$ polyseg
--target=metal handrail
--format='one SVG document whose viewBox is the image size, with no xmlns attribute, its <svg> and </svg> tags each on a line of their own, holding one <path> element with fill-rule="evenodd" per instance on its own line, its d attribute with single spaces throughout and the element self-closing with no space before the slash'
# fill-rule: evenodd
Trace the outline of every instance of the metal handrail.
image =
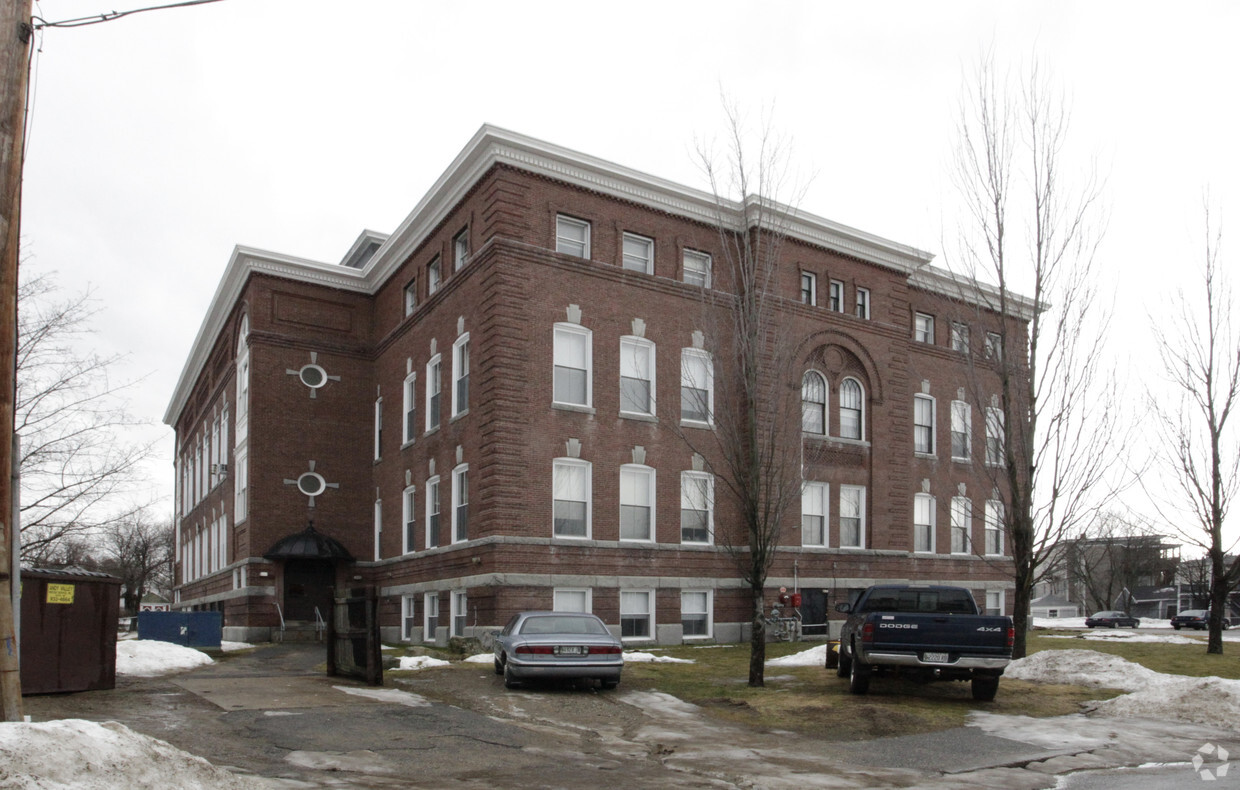
<svg viewBox="0 0 1240 790">
<path fill-rule="evenodd" d="M 326 629 L 327 624 L 318 607 L 314 606 L 315 622 L 315 626 L 316 634 L 321 641 L 322 638 L 322 634 Z"/>
<path fill-rule="evenodd" d="M 279 602 L 273 601 L 273 604 L 277 610 L 280 623 L 280 632 L 281 640 L 282 642 L 285 631 L 285 622 Z"/>
</svg>

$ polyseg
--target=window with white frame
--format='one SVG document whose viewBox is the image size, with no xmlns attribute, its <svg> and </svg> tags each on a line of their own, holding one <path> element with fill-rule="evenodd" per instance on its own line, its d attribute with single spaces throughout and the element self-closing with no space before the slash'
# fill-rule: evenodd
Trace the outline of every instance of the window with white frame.
<svg viewBox="0 0 1240 790">
<path fill-rule="evenodd" d="M 468 505 L 469 501 L 468 482 L 468 464 L 461 464 L 454 469 L 452 475 L 452 510 L 453 540 L 454 544 L 468 540 Z"/>
<path fill-rule="evenodd" d="M 426 593 L 424 596 L 423 609 L 424 616 L 423 635 L 424 642 L 433 642 L 436 638 L 436 634 L 439 618 L 439 600 L 438 593 Z"/>
<path fill-rule="evenodd" d="M 454 236 L 453 244 L 454 271 L 459 271 L 464 267 L 468 260 L 469 254 L 469 233 L 467 227 Z"/>
<path fill-rule="evenodd" d="M 620 607 L 621 635 L 622 639 L 649 639 L 653 637 L 654 631 L 654 595 L 652 590 L 631 591 L 623 589 L 620 593 Z"/>
<path fill-rule="evenodd" d="M 553 611 L 566 612 L 582 612 L 587 613 L 592 612 L 592 594 L 589 588 L 580 589 L 564 588 L 558 588 L 553 590 Z"/>
<path fill-rule="evenodd" d="M 620 523 L 619 538 L 623 541 L 653 541 L 655 533 L 654 501 L 655 493 L 655 470 L 645 465 L 626 464 L 620 467 Z"/>
<path fill-rule="evenodd" d="M 685 471 L 681 473 L 681 543 L 710 544 L 713 540 L 713 512 L 714 478 L 710 473 Z"/>
<path fill-rule="evenodd" d="M 250 368 L 248 338 L 248 331 L 249 327 L 248 316 L 244 316 L 241 320 L 239 329 L 236 356 L 236 398 L 237 440 L 240 444 L 247 436 L 250 378 Z"/>
<path fill-rule="evenodd" d="M 426 400 L 425 417 L 425 430 L 429 432 L 440 427 L 441 415 L 441 372 L 442 364 L 441 355 L 435 354 L 426 365 L 425 396 Z"/>
<path fill-rule="evenodd" d="M 966 554 L 971 552 L 971 539 L 972 501 L 966 497 L 953 497 L 951 503 L 951 553 L 956 554 Z"/>
<path fill-rule="evenodd" d="M 856 298 L 855 313 L 857 317 L 864 319 L 870 319 L 870 292 L 868 288 L 856 288 Z"/>
<path fill-rule="evenodd" d="M 860 440 L 864 438 L 863 425 L 863 405 L 864 401 L 863 390 L 859 382 L 852 378 L 845 378 L 841 383 L 839 392 L 840 406 L 839 410 L 840 424 L 840 434 L 841 438 Z"/>
<path fill-rule="evenodd" d="M 622 267 L 627 270 L 640 272 L 648 274 L 653 274 L 654 243 L 652 239 L 624 232 L 622 244 Z"/>
<path fill-rule="evenodd" d="M 410 372 L 404 380 L 402 391 L 402 444 L 407 444 L 414 441 L 417 433 L 415 416 L 417 395 L 416 390 L 416 372 Z"/>
<path fill-rule="evenodd" d="M 930 344 L 934 344 L 934 316 L 921 313 L 916 313 L 914 319 L 914 338 L 917 342 Z"/>
<path fill-rule="evenodd" d="M 681 369 L 681 421 L 688 422 L 711 424 L 713 420 L 713 363 L 709 352 L 694 348 L 686 348 L 682 350 Z"/>
<path fill-rule="evenodd" d="M 592 402 L 592 334 L 590 330 L 577 324 L 560 323 L 554 326 L 554 348 L 553 401 L 556 403 L 590 407 Z"/>
<path fill-rule="evenodd" d="M 913 535 L 914 551 L 920 553 L 933 553 L 935 549 L 935 498 L 929 494 L 922 493 L 914 495 L 913 528 Z"/>
<path fill-rule="evenodd" d="M 248 517 L 248 452 L 245 448 L 237 451 L 233 459 L 236 465 L 236 473 L 234 478 L 235 492 L 235 515 L 237 523 L 243 521 Z"/>
<path fill-rule="evenodd" d="M 802 493 L 802 546 L 828 546 L 828 510 L 829 484 L 820 482 L 805 482 Z"/>
<path fill-rule="evenodd" d="M 653 415 L 655 411 L 654 397 L 655 387 L 655 345 L 650 341 L 636 336 L 625 336 L 620 338 L 620 411 L 624 413 L 647 415 Z"/>
<path fill-rule="evenodd" d="M 712 266 L 712 257 L 708 254 L 690 250 L 685 250 L 683 254 L 682 277 L 685 283 L 704 288 L 711 288 Z"/>
<path fill-rule="evenodd" d="M 914 450 L 916 454 L 931 455 L 935 454 L 935 400 L 929 395 L 915 395 L 913 420 L 914 428 Z"/>
<path fill-rule="evenodd" d="M 811 370 L 806 372 L 803 376 L 802 397 L 802 429 L 804 433 L 819 435 L 827 435 L 827 386 L 825 378 L 819 373 Z"/>
<path fill-rule="evenodd" d="M 451 631 L 450 635 L 454 637 L 464 637 L 468 620 L 468 607 L 466 590 L 452 591 L 450 602 Z"/>
<path fill-rule="evenodd" d="M 687 639 L 700 638 L 711 638 L 713 629 L 712 616 L 712 607 L 713 591 L 708 590 L 700 591 L 685 590 L 681 594 L 681 614 L 682 636 Z"/>
<path fill-rule="evenodd" d="M 382 557 L 381 549 L 382 535 L 382 519 L 383 513 L 382 500 L 377 499 L 374 503 L 374 560 L 379 561 Z"/>
<path fill-rule="evenodd" d="M 440 477 L 436 475 L 428 479 L 426 483 L 425 503 L 426 541 L 425 545 L 427 549 L 439 546 L 440 524 Z"/>
<path fill-rule="evenodd" d="M 428 297 L 434 294 L 440 289 L 441 283 L 441 265 L 439 256 L 437 256 L 428 264 L 427 271 Z"/>
<path fill-rule="evenodd" d="M 951 404 L 951 452 L 953 460 L 960 460 L 969 461 L 971 454 L 971 409 L 970 404 L 964 401 L 954 400 Z"/>
<path fill-rule="evenodd" d="M 998 500 L 987 500 L 984 507 L 985 551 L 986 555 L 1001 556 L 1004 552 L 1003 540 L 1004 528 L 1004 520 L 1005 511 L 1003 502 Z"/>
<path fill-rule="evenodd" d="M 985 594 L 985 615 L 1002 616 L 1005 610 L 1004 593 L 1002 590 L 992 591 L 987 590 Z M 1058 616 L 1058 611 L 1052 616 Z"/>
<path fill-rule="evenodd" d="M 402 597 L 402 641 L 412 641 L 417 626 L 416 613 L 416 595 L 406 595 Z"/>
<path fill-rule="evenodd" d="M 417 306 L 417 285 L 416 278 L 408 282 L 403 289 L 404 305 L 404 315 L 409 316 L 414 312 Z"/>
<path fill-rule="evenodd" d="M 1005 423 L 1003 410 L 996 407 L 988 407 L 985 412 L 986 420 L 986 457 L 985 461 L 987 465 L 996 466 L 1003 465 L 1005 458 Z"/>
<path fill-rule="evenodd" d="M 557 215 L 556 222 L 556 251 L 562 253 L 584 258 L 590 258 L 590 223 L 563 215 Z"/>
<path fill-rule="evenodd" d="M 452 402 L 452 416 L 454 417 L 468 410 L 469 406 L 469 333 L 464 333 L 455 342 L 453 346 L 453 379 Z"/>
<path fill-rule="evenodd" d="M 839 519 L 840 525 L 840 546 L 850 548 L 865 548 L 865 488 L 861 486 L 840 485 L 840 494 Z"/>
<path fill-rule="evenodd" d="M 382 455 L 382 430 L 383 426 L 382 413 L 382 397 L 376 399 L 374 406 L 374 459 L 379 460 Z"/>
<path fill-rule="evenodd" d="M 416 551 L 416 486 L 410 486 L 404 489 L 402 496 L 403 553 L 410 553 Z"/>
<path fill-rule="evenodd" d="M 969 350 L 969 325 L 958 322 L 951 322 L 951 350 L 966 354 Z"/>
<path fill-rule="evenodd" d="M 589 538 L 591 534 L 591 463 L 577 459 L 560 458 L 553 461 L 553 533 L 554 537 Z"/>
<path fill-rule="evenodd" d="M 998 362 L 1002 361 L 1003 354 L 1002 353 L 1002 337 L 999 333 L 991 332 L 987 332 L 985 338 L 985 353 L 988 360 Z"/>
<path fill-rule="evenodd" d="M 812 273 L 802 271 L 800 274 L 800 294 L 802 303 L 811 306 L 816 305 L 816 275 Z"/>
<path fill-rule="evenodd" d="M 836 280 L 831 280 L 829 284 L 828 309 L 837 312 L 844 312 L 844 282 Z"/>
</svg>

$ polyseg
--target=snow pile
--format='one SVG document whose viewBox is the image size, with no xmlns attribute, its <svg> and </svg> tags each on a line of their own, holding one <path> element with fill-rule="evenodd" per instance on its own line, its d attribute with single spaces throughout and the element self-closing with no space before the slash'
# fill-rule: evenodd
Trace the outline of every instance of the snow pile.
<svg viewBox="0 0 1240 790">
<path fill-rule="evenodd" d="M 1091 650 L 1045 650 L 1011 662 L 1005 672 L 1005 677 L 1036 682 L 1078 685 L 1093 688 L 1110 688 L 1134 691 L 1147 687 L 1160 674 L 1120 657 Z"/>
<path fill-rule="evenodd" d="M 1052 634 L 1042 635 L 1042 638 L 1061 639 L 1077 639 L 1099 641 L 1113 641 L 1174 644 L 1201 644 L 1201 640 L 1175 634 L 1153 634 L 1130 631 L 1109 631 L 1090 632 L 1079 634 Z"/>
<path fill-rule="evenodd" d="M 244 790 L 271 786 L 264 781 L 235 775 L 198 757 L 181 751 L 167 743 L 135 732 L 116 722 L 97 723 L 82 720 L 69 719 L 40 723 L 0 723 L 0 787 L 22 790 L 167 790 Z"/>
<path fill-rule="evenodd" d="M 127 640 L 117 643 L 116 668 L 117 675 L 126 675 L 150 677 L 182 671 L 214 663 L 211 657 L 197 650 L 167 642 L 151 640 Z"/>
<path fill-rule="evenodd" d="M 624 662 L 643 663 L 696 663 L 692 660 L 688 659 L 682 659 L 669 656 L 657 655 L 648 652 L 632 651 L 624 651 L 623 656 Z"/>
<path fill-rule="evenodd" d="M 462 660 L 466 663 L 485 664 L 493 664 L 495 658 L 492 653 L 484 653 L 470 656 Z"/>
<path fill-rule="evenodd" d="M 417 670 L 450 665 L 449 661 L 434 658 L 427 656 L 405 656 L 400 658 L 399 670 Z"/>
<path fill-rule="evenodd" d="M 766 661 L 766 666 L 775 666 L 792 667 L 809 666 L 820 667 L 825 666 L 827 646 L 825 643 L 815 647 L 790 655 Z"/>
<path fill-rule="evenodd" d="M 254 648 L 255 645 L 245 642 L 221 641 L 221 650 L 224 652 L 231 652 Z"/>
<path fill-rule="evenodd" d="M 396 689 L 382 688 L 367 688 L 344 686 L 332 686 L 337 690 L 352 695 L 371 699 L 381 702 L 393 703 L 410 707 L 430 707 L 430 702 L 420 695 Z"/>
</svg>

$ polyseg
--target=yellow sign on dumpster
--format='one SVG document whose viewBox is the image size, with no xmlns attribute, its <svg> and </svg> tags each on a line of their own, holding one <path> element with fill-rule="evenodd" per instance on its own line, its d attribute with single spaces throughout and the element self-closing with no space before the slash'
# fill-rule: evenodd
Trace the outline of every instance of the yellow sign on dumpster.
<svg viewBox="0 0 1240 790">
<path fill-rule="evenodd" d="M 72 604 L 74 600 L 75 585 L 69 584 L 61 584 L 49 583 L 47 586 L 47 603 L 52 604 Z"/>
</svg>

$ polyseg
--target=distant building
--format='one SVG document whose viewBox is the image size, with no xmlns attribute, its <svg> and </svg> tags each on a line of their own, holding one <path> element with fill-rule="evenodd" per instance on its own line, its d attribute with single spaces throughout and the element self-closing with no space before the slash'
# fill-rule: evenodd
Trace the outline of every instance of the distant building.
<svg viewBox="0 0 1240 790">
<path fill-rule="evenodd" d="M 1086 615 L 1101 610 L 1122 610 L 1143 617 L 1162 617 L 1166 602 L 1156 591 L 1174 584 L 1178 567 L 1180 546 L 1159 535 L 1139 534 L 1097 538 L 1080 538 L 1061 541 L 1052 548 L 1047 563 L 1050 572 L 1045 580 L 1035 587 L 1035 598 L 1054 596 L 1054 600 L 1070 602 Z"/>
<path fill-rule="evenodd" d="M 725 243 L 716 221 L 736 222 L 740 208 L 705 193 L 527 137 L 485 125 L 392 235 L 365 231 L 338 265 L 238 246 L 228 262 L 164 418 L 176 431 L 177 533 L 174 609 L 221 609 L 228 639 L 262 639 L 283 620 L 310 621 L 327 613 L 333 587 L 377 586 L 385 639 L 439 643 L 496 629 L 523 608 L 592 610 L 631 643 L 743 639 L 753 615 L 734 562 L 716 537 L 741 523 L 727 492 L 677 434 L 712 432 L 716 363 L 702 346 L 703 322 L 719 320 L 702 293 L 726 293 Z M 1024 347 L 1031 303 L 1010 293 L 1006 318 L 985 307 L 992 294 L 931 265 L 927 253 L 798 210 L 790 220 L 781 276 L 782 318 L 801 345 L 801 370 L 789 385 L 802 391 L 805 487 L 800 518 L 791 520 L 767 584 L 801 592 L 806 623 L 825 623 L 830 605 L 869 583 L 911 579 L 964 585 L 991 611 L 1009 612 L 1012 569 L 992 467 L 1005 433 L 996 405 L 980 407 L 971 395 L 980 387 L 997 404 L 996 337 L 1005 325 L 1016 348 Z"/>
</svg>

